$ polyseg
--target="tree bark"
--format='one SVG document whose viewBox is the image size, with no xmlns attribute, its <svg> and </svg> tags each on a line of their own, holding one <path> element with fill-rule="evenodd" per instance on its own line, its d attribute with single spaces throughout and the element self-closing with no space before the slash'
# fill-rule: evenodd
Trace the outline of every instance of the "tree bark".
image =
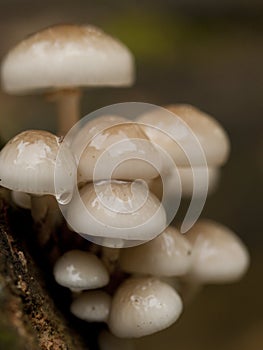
<svg viewBox="0 0 263 350">
<path fill-rule="evenodd" d="M 51 296 L 45 273 L 40 269 L 32 255 L 32 247 L 29 241 L 32 236 L 30 221 L 24 213 L 19 215 L 11 209 L 6 198 L 8 193 L 4 190 L 0 189 L 0 349 L 11 350 L 35 350 L 44 349 L 55 350 L 60 349 L 77 350 L 88 349 L 81 337 L 69 324 L 66 317 L 57 309 Z M 15 230 L 13 228 L 12 222 L 19 222 Z M 21 217 L 23 218 L 21 222 L 19 221 Z"/>
</svg>

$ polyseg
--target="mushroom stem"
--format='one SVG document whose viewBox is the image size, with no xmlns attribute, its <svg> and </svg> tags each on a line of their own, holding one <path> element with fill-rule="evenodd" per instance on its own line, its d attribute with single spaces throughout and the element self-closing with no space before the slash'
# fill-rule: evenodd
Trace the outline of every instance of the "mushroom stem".
<svg viewBox="0 0 263 350">
<path fill-rule="evenodd" d="M 68 90 L 63 90 L 56 92 L 51 95 L 51 100 L 56 102 L 57 107 L 58 123 L 58 135 L 63 136 L 79 121 L 80 117 L 80 102 L 81 94 L 79 89 L 66 89 Z"/>
<path fill-rule="evenodd" d="M 189 277 L 190 276 L 185 276 L 185 278 L 182 278 L 179 283 L 179 294 L 181 295 L 184 305 L 188 305 L 192 303 L 192 302 L 203 288 L 203 284 L 199 281 Z"/>
<path fill-rule="evenodd" d="M 31 195 L 31 214 L 35 224 L 37 226 L 38 238 L 39 243 L 43 246 L 47 243 L 54 232 L 55 228 L 62 222 L 62 215 L 60 211 L 59 207 L 54 197 L 50 195 L 43 195 L 41 196 Z"/>
</svg>

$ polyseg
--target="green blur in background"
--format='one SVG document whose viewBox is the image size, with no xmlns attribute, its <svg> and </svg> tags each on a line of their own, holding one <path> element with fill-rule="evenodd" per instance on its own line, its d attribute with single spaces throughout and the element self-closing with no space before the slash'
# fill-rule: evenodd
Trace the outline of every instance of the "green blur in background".
<svg viewBox="0 0 263 350">
<path fill-rule="evenodd" d="M 153 103 L 159 105 L 180 102 L 190 103 L 215 116 L 228 132 L 232 145 L 231 157 L 223 170 L 221 182 L 218 190 L 207 202 L 202 216 L 217 220 L 233 229 L 248 246 L 251 254 L 251 268 L 242 282 L 227 286 L 210 286 L 205 288 L 185 310 L 178 323 L 167 330 L 155 335 L 136 341 L 136 349 L 220 350 L 259 350 L 263 348 L 263 282 L 262 278 L 263 262 L 262 249 L 263 243 L 262 220 L 263 124 L 262 120 L 263 104 L 263 2 L 259 0 L 221 0 L 199 0 L 105 1 L 49 1 L 36 1 L 0 0 L 0 59 L 14 45 L 32 32 L 57 23 L 89 23 L 101 27 L 108 33 L 121 39 L 135 55 L 137 68 L 137 83 L 131 88 L 107 88 L 86 90 L 82 102 L 82 114 L 85 115 L 98 108 L 114 103 L 132 101 Z M 30 128 L 46 129 L 55 132 L 55 106 L 46 102 L 41 96 L 9 96 L 0 92 L 0 138 L 3 143 L 20 131 Z"/>
</svg>

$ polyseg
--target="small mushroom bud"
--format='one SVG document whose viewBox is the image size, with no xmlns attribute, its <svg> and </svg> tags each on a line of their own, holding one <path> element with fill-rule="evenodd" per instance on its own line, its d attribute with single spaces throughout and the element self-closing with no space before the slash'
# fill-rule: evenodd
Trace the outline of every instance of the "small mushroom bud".
<svg viewBox="0 0 263 350">
<path fill-rule="evenodd" d="M 122 250 L 120 254 L 120 266 L 124 271 L 132 273 L 148 274 L 156 276 L 178 276 L 186 274 L 190 268 L 192 262 L 191 255 L 191 245 L 188 241 L 176 228 L 169 226 L 157 237 L 150 241 L 144 244 Z"/>
<path fill-rule="evenodd" d="M 111 297 L 107 293 L 102 291 L 97 290 L 95 291 L 87 291 L 82 293 L 75 298 L 71 305 L 70 309 L 73 314 L 77 317 L 85 321 L 92 322 L 107 322 L 109 314 L 111 302 Z"/>
<path fill-rule="evenodd" d="M 165 283 L 153 278 L 129 278 L 119 287 L 113 297 L 109 320 L 108 324 L 111 331 L 115 336 L 122 338 L 135 338 L 145 336 L 162 330 L 168 327 L 178 319 L 182 311 L 182 303 L 181 299 L 177 293 L 172 287 Z"/>
<path fill-rule="evenodd" d="M 192 245 L 192 250 L 193 260 L 192 266 L 189 272 L 189 277 L 194 280 L 201 283 L 223 283 L 232 282 L 238 280 L 243 276 L 247 269 L 249 264 L 249 255 L 247 249 L 237 235 L 225 226 L 209 220 L 199 220 L 188 232 L 186 236 Z"/>
<path fill-rule="evenodd" d="M 77 250 L 73 250 L 66 253 L 57 260 L 54 267 L 54 276 L 57 283 L 74 291 L 78 291 L 90 289 L 94 289 L 102 287 L 108 284 L 109 280 L 109 276 L 107 270 L 97 256 L 88 252 Z"/>
</svg>

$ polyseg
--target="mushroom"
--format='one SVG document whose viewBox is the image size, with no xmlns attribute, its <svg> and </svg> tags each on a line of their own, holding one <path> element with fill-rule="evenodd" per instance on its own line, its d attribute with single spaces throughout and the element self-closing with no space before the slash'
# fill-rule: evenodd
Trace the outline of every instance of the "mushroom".
<svg viewBox="0 0 263 350">
<path fill-rule="evenodd" d="M 218 167 L 226 162 L 230 148 L 228 137 L 226 133 L 218 122 L 209 115 L 190 105 L 178 104 L 174 104 L 163 108 L 155 109 L 153 112 L 142 115 L 137 119 L 138 122 L 144 124 L 143 128 L 149 138 L 163 149 L 169 153 L 174 160 L 175 164 L 180 167 L 188 167 L 189 163 L 193 167 L 206 166 L 203 155 L 209 167 Z"/>
<path fill-rule="evenodd" d="M 59 202 L 63 203 L 69 201 L 72 195 L 74 185 L 75 163 L 73 156 L 67 145 L 63 144 L 62 140 L 49 132 L 40 130 L 27 130 L 13 137 L 3 148 L 0 153 L 0 184 L 3 186 L 12 190 L 24 192 L 36 195 L 43 195 L 47 194 L 56 195 Z M 55 171 L 57 171 L 57 175 L 60 179 L 55 187 Z M 57 159 L 59 151 L 62 151 L 63 155 Z"/>
<path fill-rule="evenodd" d="M 209 283 L 222 283 L 233 282 L 240 279 L 243 276 L 247 269 L 249 264 L 249 254 L 245 246 L 236 234 L 226 227 L 213 221 L 204 219 L 198 221 L 189 231 L 186 236 L 192 245 L 192 265 L 189 274 L 189 278 L 202 284 Z"/>
<path fill-rule="evenodd" d="M 74 300 L 71 305 L 70 310 L 72 314 L 82 320 L 90 322 L 107 322 L 109 314 L 111 302 L 111 297 L 104 291 L 97 290 L 95 291 L 86 291 L 76 296 Z"/>
<path fill-rule="evenodd" d="M 100 29 L 90 25 L 75 25 L 63 24 L 49 27 L 30 36 L 14 47 L 6 56 L 2 64 L 2 84 L 4 91 L 13 94 L 23 94 L 41 91 L 49 92 L 51 97 L 57 101 L 59 121 L 59 134 L 64 136 L 79 119 L 79 100 L 80 96 L 79 87 L 88 86 L 128 86 L 132 84 L 134 79 L 134 66 L 133 57 L 129 50 L 120 42 L 105 33 Z"/>
<path fill-rule="evenodd" d="M 148 187 L 140 181 L 130 182 L 113 180 L 115 181 L 102 181 L 88 184 L 75 194 L 67 209 L 66 220 L 71 229 L 77 232 L 87 239 L 95 238 L 95 243 L 117 248 L 129 245 L 142 243 L 153 238 L 159 234 L 164 230 L 166 223 L 166 215 L 164 209 L 158 199 L 148 191 Z M 112 245 L 112 241 L 116 241 L 116 245 Z M 102 236 L 105 239 L 101 242 Z"/>
<path fill-rule="evenodd" d="M 72 154 L 67 145 L 63 143 L 61 139 L 46 131 L 38 130 L 29 130 L 20 133 L 11 139 L 3 148 L 0 153 L 0 184 L 5 187 L 14 191 L 24 192 L 31 195 L 31 211 L 34 221 L 42 226 L 39 232 L 39 238 L 43 244 L 46 242 L 53 230 L 54 226 L 61 222 L 62 216 L 55 199 L 48 195 L 55 196 L 58 201 L 63 204 L 68 202 L 72 196 L 74 186 L 76 165 Z"/>
<path fill-rule="evenodd" d="M 169 285 L 154 278 L 129 278 L 121 284 L 113 296 L 111 309 L 108 324 L 110 331 L 116 336 L 122 338 L 135 338 L 145 336 L 159 331 L 168 327 L 178 319 L 182 311 L 182 302 L 180 297 L 174 289 Z"/>
<path fill-rule="evenodd" d="M 148 274 L 156 276 L 178 276 L 186 274 L 190 268 L 192 262 L 191 255 L 191 245 L 185 237 L 174 227 L 168 226 L 159 236 L 148 242 L 138 246 L 125 249 L 120 251 L 120 265 L 121 269 L 127 272 L 133 273 Z"/>
<path fill-rule="evenodd" d="M 73 143 L 72 148 L 78 163 L 78 182 L 85 182 L 109 179 L 129 180 L 138 179 L 147 179 L 157 177 L 160 171 L 162 164 L 162 160 L 158 151 L 150 141 L 140 126 L 135 123 L 123 118 L 116 116 L 102 116 L 86 123 L 84 127 L 80 130 Z"/>
<path fill-rule="evenodd" d="M 75 292 L 90 289 L 94 289 L 102 287 L 108 284 L 109 280 L 109 275 L 106 269 L 102 263 L 97 256 L 89 252 L 82 251 L 78 250 L 72 250 L 67 252 L 58 259 L 55 263 L 53 272 L 56 282 L 60 285 L 68 288 Z"/>
</svg>

